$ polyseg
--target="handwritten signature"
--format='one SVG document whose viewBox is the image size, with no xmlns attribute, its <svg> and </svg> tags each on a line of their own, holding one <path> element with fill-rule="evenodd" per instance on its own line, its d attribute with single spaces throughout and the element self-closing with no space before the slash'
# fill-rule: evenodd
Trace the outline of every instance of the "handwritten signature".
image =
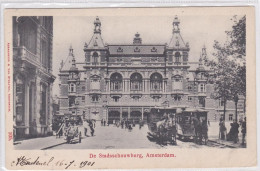
<svg viewBox="0 0 260 171">
<path fill-rule="evenodd" d="M 94 165 L 95 163 L 96 162 L 87 161 L 83 161 L 77 162 L 74 160 L 69 161 L 63 160 L 56 160 L 54 159 L 56 158 L 52 157 L 47 160 L 41 160 L 39 156 L 33 159 L 25 156 L 21 156 L 16 159 L 17 160 L 12 161 L 11 166 L 53 166 L 64 167 L 64 169 L 67 169 L 71 167 L 72 166 L 80 168 L 83 168 L 88 166 L 90 167 Z"/>
</svg>

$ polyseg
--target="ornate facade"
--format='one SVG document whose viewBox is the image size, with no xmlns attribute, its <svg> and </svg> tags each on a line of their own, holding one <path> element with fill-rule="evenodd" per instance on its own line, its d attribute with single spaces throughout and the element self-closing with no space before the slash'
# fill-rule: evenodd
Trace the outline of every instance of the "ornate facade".
<svg viewBox="0 0 260 171">
<path fill-rule="evenodd" d="M 46 135 L 51 129 L 50 125 L 52 122 L 52 102 L 51 98 L 52 90 L 52 85 L 55 78 L 52 74 L 52 56 L 53 24 L 53 17 L 13 17 L 13 61 L 14 71 L 13 75 L 14 81 L 13 89 L 14 93 L 14 130 L 15 138 L 21 138 Z"/>
<path fill-rule="evenodd" d="M 143 44 L 140 34 L 136 33 L 132 43 L 130 44 L 104 44 L 101 34 L 101 22 L 98 17 L 94 22 L 94 30 L 93 35 L 89 43 L 84 46 L 85 57 L 80 62 L 76 62 L 72 47 L 70 48 L 67 60 L 61 65 L 59 77 L 60 79 L 60 113 L 71 115 L 78 115 L 86 118 L 99 120 L 103 118 L 111 122 L 112 120 L 125 118 L 138 120 L 141 119 L 146 120 L 146 116 L 150 111 L 151 108 L 157 106 L 174 107 L 178 110 L 185 108 L 201 108 L 209 110 L 210 119 L 219 119 L 217 115 L 224 109 L 219 102 L 210 98 L 213 89 L 213 85 L 209 84 L 207 76 L 208 71 L 203 67 L 202 59 L 206 54 L 206 48 L 202 48 L 202 54 L 199 62 L 195 64 L 189 62 L 190 54 L 189 55 L 190 48 L 188 43 L 185 43 L 180 33 L 180 22 L 177 16 L 173 19 L 173 29 L 169 44 Z M 227 115 L 234 114 L 234 106 L 232 102 L 228 102 L 227 106 Z"/>
</svg>

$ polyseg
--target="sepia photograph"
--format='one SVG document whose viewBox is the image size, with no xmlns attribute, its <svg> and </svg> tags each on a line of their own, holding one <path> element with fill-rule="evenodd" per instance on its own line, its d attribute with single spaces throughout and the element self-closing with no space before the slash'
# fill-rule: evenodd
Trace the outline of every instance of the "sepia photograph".
<svg viewBox="0 0 260 171">
<path fill-rule="evenodd" d="M 35 13 L 23 15 L 14 13 L 9 15 L 12 20 L 10 34 L 11 38 L 12 80 L 12 116 L 9 127 L 13 129 L 8 135 L 12 141 L 12 147 L 14 151 L 27 151 L 31 153 L 39 151 L 57 151 L 62 152 L 73 150 L 101 150 L 100 153 L 88 155 L 91 158 L 97 154 L 100 158 L 140 158 L 177 157 L 172 152 L 176 150 L 215 150 L 219 152 L 227 150 L 237 151 L 242 150 L 251 150 L 248 137 L 248 126 L 254 128 L 252 117 L 256 117 L 254 110 L 248 115 L 248 74 L 253 72 L 248 71 L 248 39 L 247 35 L 248 23 L 248 11 L 244 13 L 240 10 L 223 13 L 207 15 L 201 13 L 181 12 L 170 9 L 168 13 L 161 15 L 148 15 L 147 11 L 142 13 L 137 10 L 136 15 L 129 15 L 95 10 L 89 15 L 45 13 Z M 35 161 L 20 155 L 16 165 L 20 159 L 29 162 Z M 144 154 L 138 154 L 136 150 L 145 150 Z M 250 60 L 256 60 L 253 53 Z M 131 150 L 126 153 L 117 150 Z M 160 150 L 155 153 L 148 150 Z M 248 124 L 247 117 L 252 118 Z"/>
</svg>

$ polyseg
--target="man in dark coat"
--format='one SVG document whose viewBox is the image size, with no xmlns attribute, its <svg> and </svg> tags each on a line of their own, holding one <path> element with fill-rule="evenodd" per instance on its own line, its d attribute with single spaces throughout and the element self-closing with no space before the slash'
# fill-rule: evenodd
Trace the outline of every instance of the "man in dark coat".
<svg viewBox="0 0 260 171">
<path fill-rule="evenodd" d="M 241 131 L 242 133 L 242 145 L 246 144 L 245 143 L 246 129 L 246 118 L 245 116 L 244 120 L 241 125 L 242 129 Z"/>
<path fill-rule="evenodd" d="M 238 137 L 239 129 L 238 131 L 239 125 L 235 119 L 231 125 L 230 134 L 232 138 L 232 141 L 233 139 L 234 143 L 237 143 L 238 139 Z"/>
<path fill-rule="evenodd" d="M 226 130 L 225 123 L 223 119 L 224 118 L 220 118 L 219 127 L 220 134 L 218 135 L 221 137 L 218 137 L 222 140 L 225 140 L 225 134 Z"/>
</svg>

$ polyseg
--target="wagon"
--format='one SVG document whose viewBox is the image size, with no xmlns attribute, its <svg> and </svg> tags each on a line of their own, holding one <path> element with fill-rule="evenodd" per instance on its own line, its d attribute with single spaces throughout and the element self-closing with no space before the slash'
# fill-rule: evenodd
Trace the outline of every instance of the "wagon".
<svg viewBox="0 0 260 171">
<path fill-rule="evenodd" d="M 69 127 L 66 132 L 65 135 L 65 139 L 68 144 L 70 144 L 74 142 L 82 143 L 81 142 L 82 136 L 81 131 L 79 131 L 78 127 L 74 126 L 70 127 Z"/>
<path fill-rule="evenodd" d="M 208 111 L 201 109 L 186 108 L 180 112 L 179 111 L 176 115 L 177 135 L 179 139 L 184 140 L 193 140 L 197 143 L 202 143 L 207 144 L 208 138 L 207 116 Z"/>
</svg>

